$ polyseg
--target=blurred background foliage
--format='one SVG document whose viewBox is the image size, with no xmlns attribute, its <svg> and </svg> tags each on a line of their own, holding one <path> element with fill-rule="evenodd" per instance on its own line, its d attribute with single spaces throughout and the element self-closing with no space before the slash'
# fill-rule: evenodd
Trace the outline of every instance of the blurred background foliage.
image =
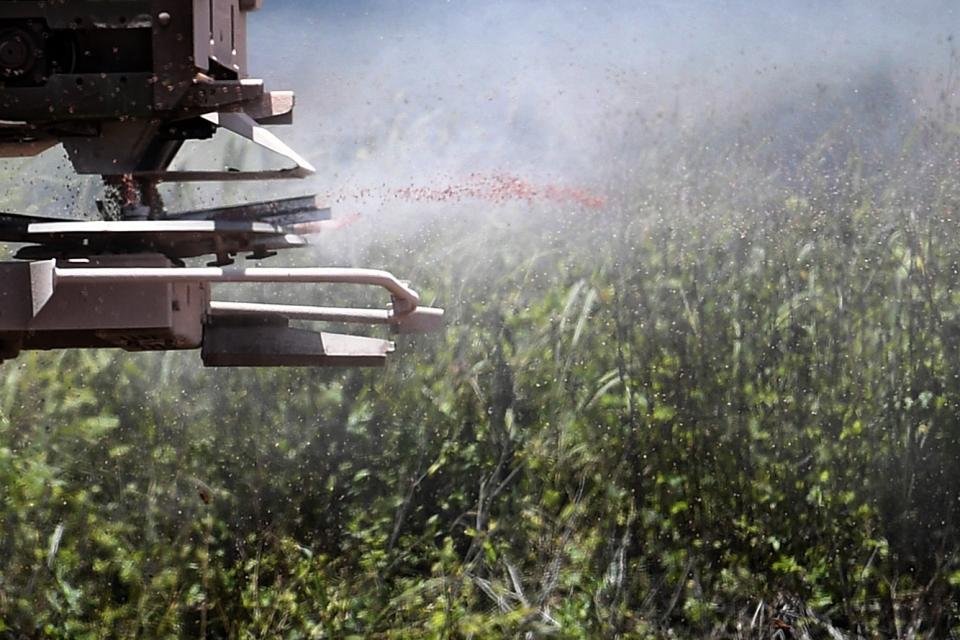
<svg viewBox="0 0 960 640">
<path fill-rule="evenodd" d="M 947 637 L 960 622 L 960 460 L 960 139 L 954 111 L 913 121 L 890 152 L 868 152 L 854 127 L 828 127 L 790 163 L 770 164 L 763 138 L 733 137 L 707 145 L 701 136 L 662 142 L 629 176 L 613 179 L 603 209 L 535 202 L 483 211 L 479 203 L 349 249 L 321 248 L 300 262 L 344 262 L 388 268 L 415 283 L 427 302 L 448 309 L 445 333 L 403 339 L 386 370 L 203 370 L 195 353 L 140 354 L 82 351 L 25 354 L 0 368 L 0 637 L 412 638 Z"/>
</svg>

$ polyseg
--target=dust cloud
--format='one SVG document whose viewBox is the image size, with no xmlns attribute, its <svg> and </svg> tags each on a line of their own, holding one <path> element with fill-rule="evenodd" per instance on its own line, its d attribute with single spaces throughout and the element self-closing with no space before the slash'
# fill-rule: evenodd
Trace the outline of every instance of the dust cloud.
<svg viewBox="0 0 960 640">
<path fill-rule="evenodd" d="M 399 218 L 409 226 L 418 215 L 450 215 L 451 206 L 472 198 L 485 206 L 504 204 L 477 196 L 471 182 L 514 180 L 539 194 L 567 190 L 602 198 L 612 181 L 635 178 L 648 165 L 674 161 L 665 150 L 680 137 L 701 139 L 704 145 L 733 144 L 738 135 L 767 140 L 766 151 L 784 163 L 801 153 L 830 127 L 846 127 L 862 138 L 864 149 L 887 150 L 898 146 L 903 128 L 940 104 L 945 90 L 955 95 L 952 30 L 960 16 L 950 2 L 770 2 L 566 2 L 536 3 L 518 0 L 478 3 L 430 1 L 411 3 L 382 0 L 362 2 L 269 2 L 251 18 L 251 72 L 276 88 L 293 88 L 299 95 L 295 126 L 277 130 L 319 169 L 307 183 L 272 186 L 285 194 L 312 191 L 324 194 L 340 214 Z M 451 199 L 415 196 L 454 193 Z"/>
<path fill-rule="evenodd" d="M 321 2 L 270 0 L 249 18 L 250 75 L 267 79 L 269 88 L 297 91 L 296 125 L 274 130 L 317 167 L 317 175 L 301 183 L 164 186 L 170 209 L 314 192 L 324 195 L 338 215 L 410 226 L 421 216 L 451 215 L 451 206 L 475 201 L 487 208 L 573 194 L 563 205 L 578 206 L 584 198 L 597 203 L 617 180 L 639 180 L 648 167 L 675 161 L 666 150 L 679 138 L 701 140 L 704 146 L 735 144 L 738 136 L 767 141 L 766 151 L 786 163 L 830 127 L 845 126 L 879 154 L 900 144 L 902 126 L 957 98 L 953 34 L 960 15 L 951 2 L 778 1 L 761 3 L 709 0 L 678 2 L 535 2 L 515 0 L 484 2 L 378 0 Z M 74 179 L 59 149 L 37 159 L 0 165 L 19 209 L 38 212 L 38 194 L 56 215 L 75 215 L 86 208 L 99 187 L 95 178 Z M 182 167 L 266 166 L 274 161 L 219 133 L 214 143 L 189 143 L 177 163 Z"/>
</svg>

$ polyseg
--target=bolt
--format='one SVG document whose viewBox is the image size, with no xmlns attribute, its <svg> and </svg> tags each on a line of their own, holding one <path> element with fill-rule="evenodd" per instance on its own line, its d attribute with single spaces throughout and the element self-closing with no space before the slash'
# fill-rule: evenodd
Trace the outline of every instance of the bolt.
<svg viewBox="0 0 960 640">
<path fill-rule="evenodd" d="M 169 25 L 171 21 L 171 14 L 165 11 L 161 11 L 157 16 L 158 22 L 161 26 L 165 27 Z"/>
</svg>

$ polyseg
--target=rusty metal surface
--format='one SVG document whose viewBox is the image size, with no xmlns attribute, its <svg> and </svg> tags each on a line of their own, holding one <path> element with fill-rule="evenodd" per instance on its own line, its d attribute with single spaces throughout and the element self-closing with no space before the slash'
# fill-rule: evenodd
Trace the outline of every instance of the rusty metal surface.
<svg viewBox="0 0 960 640">
<path fill-rule="evenodd" d="M 220 123 L 198 121 L 211 113 L 234 119 L 243 116 L 273 124 L 290 123 L 294 100 L 292 92 L 266 92 L 262 81 L 246 77 L 246 14 L 259 3 L 239 0 L 90 0 L 48 1 L 0 0 L 0 119 L 20 126 L 0 126 L 0 152 L 6 157 L 40 152 L 54 141 L 63 143 L 77 172 L 115 176 L 119 174 L 165 172 L 184 139 L 206 139 Z M 294 168 L 270 173 L 263 178 L 300 177 L 310 172 L 308 163 L 253 128 L 248 138 L 272 148 L 281 148 L 281 154 L 295 161 Z"/>
</svg>

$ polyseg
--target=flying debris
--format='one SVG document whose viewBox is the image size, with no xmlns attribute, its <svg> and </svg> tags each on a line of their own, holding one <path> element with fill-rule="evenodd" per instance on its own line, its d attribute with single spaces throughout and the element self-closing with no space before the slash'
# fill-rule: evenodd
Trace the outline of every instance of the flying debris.
<svg viewBox="0 0 960 640">
<path fill-rule="evenodd" d="M 243 268 L 232 266 L 237 255 L 266 259 L 281 250 L 306 246 L 330 218 L 330 211 L 311 196 L 183 212 L 167 212 L 158 189 L 160 182 L 223 181 L 303 178 L 316 170 L 263 125 L 291 124 L 295 96 L 289 91 L 266 91 L 263 81 L 246 77 L 246 16 L 261 5 L 259 0 L 63 0 L 59 2 L 0 0 L 0 157 L 29 157 L 61 143 L 77 173 L 101 175 L 107 192 L 93 221 L 0 213 L 0 242 L 22 243 L 13 261 L 0 264 L 0 359 L 14 358 L 23 350 L 118 346 L 129 351 L 199 349 L 207 366 L 371 366 L 383 364 L 394 345 L 386 340 L 290 327 L 291 320 L 385 325 L 400 333 L 428 332 L 441 328 L 443 310 L 422 306 L 418 293 L 386 271 L 342 268 Z M 349 284 L 383 288 L 391 301 L 383 310 L 214 301 L 213 285 L 224 282 L 286 285 Z M 274 153 L 287 166 L 265 171 L 174 171 L 170 164 L 186 140 L 207 140 L 222 128 Z M 183 260 L 211 256 L 208 267 L 188 267 Z"/>
</svg>

